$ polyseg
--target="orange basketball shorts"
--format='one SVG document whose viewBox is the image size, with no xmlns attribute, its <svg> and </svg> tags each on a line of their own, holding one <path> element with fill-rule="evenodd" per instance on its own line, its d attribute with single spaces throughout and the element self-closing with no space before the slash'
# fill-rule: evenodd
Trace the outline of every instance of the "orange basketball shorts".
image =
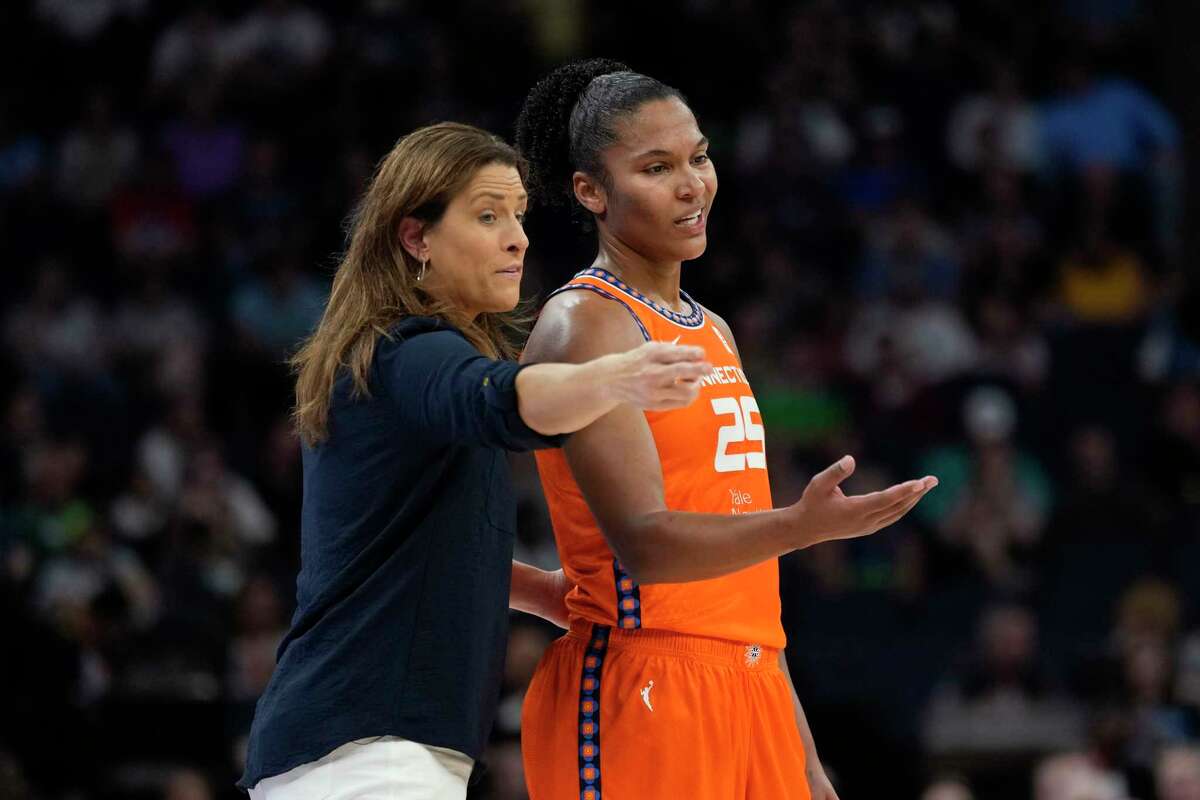
<svg viewBox="0 0 1200 800">
<path fill-rule="evenodd" d="M 576 621 L 569 633 L 547 648 L 523 702 L 522 749 L 530 800 L 809 800 L 803 747 L 795 720 L 790 687 L 778 664 L 778 649 L 645 629 L 621 630 Z"/>
</svg>

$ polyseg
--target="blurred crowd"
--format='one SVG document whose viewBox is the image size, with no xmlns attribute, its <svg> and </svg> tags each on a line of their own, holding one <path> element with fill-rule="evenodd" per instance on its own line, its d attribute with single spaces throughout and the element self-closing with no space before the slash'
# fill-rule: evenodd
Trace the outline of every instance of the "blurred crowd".
<svg viewBox="0 0 1200 800">
<path fill-rule="evenodd" d="M 942 482 L 906 521 L 867 540 L 826 544 L 781 561 L 791 671 L 840 796 L 975 800 L 1200 800 L 1200 294 L 1185 268 L 1183 137 L 1155 21 L 1139 0 L 1060 0 L 1019 10 L 1003 0 L 806 0 L 785 4 L 708 0 L 633 5 L 545 0 L 152 3 L 147 0 L 30 0 L 0 9 L 0 54 L 11 77 L 0 89 L 0 503 L 0 603 L 8 632 L 0 661 L 0 798 L 235 798 L 246 731 L 292 609 L 301 485 L 285 358 L 319 316 L 350 208 L 395 138 L 425 122 L 459 119 L 508 136 L 525 90 L 547 69 L 582 54 L 614 57 L 684 90 L 709 137 L 721 182 L 705 258 L 685 266 L 685 288 L 731 321 L 763 410 L 776 504 L 795 501 L 810 474 L 849 451 L 860 463 L 846 490 L 859 493 L 929 472 Z M 554 629 L 515 617 L 496 738 L 472 797 L 521 799 L 520 695 Z M 590 259 L 589 241 L 569 220 L 533 210 L 528 293 L 545 293 Z M 551 568 L 557 560 L 532 460 L 518 458 L 520 557 Z"/>
</svg>

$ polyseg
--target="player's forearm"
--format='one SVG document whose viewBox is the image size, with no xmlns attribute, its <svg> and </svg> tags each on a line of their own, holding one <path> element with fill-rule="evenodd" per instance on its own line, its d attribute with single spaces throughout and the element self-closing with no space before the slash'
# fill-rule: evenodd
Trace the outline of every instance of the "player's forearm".
<svg viewBox="0 0 1200 800">
<path fill-rule="evenodd" d="M 791 693 L 794 713 L 799 734 L 803 744 L 806 756 L 807 768 L 810 773 L 820 766 L 820 761 L 816 750 L 814 738 L 801 703 L 795 690 L 788 666 L 785 653 L 782 649 L 779 653 L 779 666 L 787 681 Z"/>
<path fill-rule="evenodd" d="M 574 432 L 590 424 L 614 408 L 619 400 L 612 386 L 618 364 L 614 359 L 603 357 L 580 364 L 552 363 L 533 365 L 521 371 L 516 380 L 519 413 L 526 424 L 535 431 L 549 435 Z"/>
<path fill-rule="evenodd" d="M 679 583 L 709 579 L 732 573 L 796 549 L 796 527 L 787 508 L 747 514 L 731 515 L 662 511 L 651 513 L 611 538 L 623 565 L 638 583 Z"/>
</svg>

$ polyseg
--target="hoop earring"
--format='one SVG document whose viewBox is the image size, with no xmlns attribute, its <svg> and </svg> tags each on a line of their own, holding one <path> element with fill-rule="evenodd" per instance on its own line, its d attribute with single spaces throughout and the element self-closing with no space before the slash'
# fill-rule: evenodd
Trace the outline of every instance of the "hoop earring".
<svg viewBox="0 0 1200 800">
<path fill-rule="evenodd" d="M 425 276 L 427 267 L 427 260 L 423 260 L 419 263 L 421 264 L 420 268 L 416 281 L 421 282 Z"/>
</svg>

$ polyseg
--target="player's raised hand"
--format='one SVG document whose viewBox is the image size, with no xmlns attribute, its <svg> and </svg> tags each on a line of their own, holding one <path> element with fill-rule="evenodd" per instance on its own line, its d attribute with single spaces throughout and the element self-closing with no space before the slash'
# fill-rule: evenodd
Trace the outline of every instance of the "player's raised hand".
<svg viewBox="0 0 1200 800">
<path fill-rule="evenodd" d="M 897 484 L 885 490 L 857 496 L 846 496 L 838 485 L 854 472 L 855 460 L 847 455 L 811 479 L 800 500 L 789 509 L 795 515 L 798 529 L 802 530 L 803 546 L 825 541 L 860 537 L 871 534 L 897 521 L 916 505 L 922 497 L 938 484 L 937 477 L 930 476 Z"/>
<path fill-rule="evenodd" d="M 619 401 L 642 409 L 662 410 L 687 406 L 697 398 L 700 388 L 699 379 L 712 372 L 712 365 L 706 361 L 703 348 L 664 342 L 648 342 L 629 351 L 604 357 L 612 360 L 613 376 L 609 385 Z"/>
</svg>

